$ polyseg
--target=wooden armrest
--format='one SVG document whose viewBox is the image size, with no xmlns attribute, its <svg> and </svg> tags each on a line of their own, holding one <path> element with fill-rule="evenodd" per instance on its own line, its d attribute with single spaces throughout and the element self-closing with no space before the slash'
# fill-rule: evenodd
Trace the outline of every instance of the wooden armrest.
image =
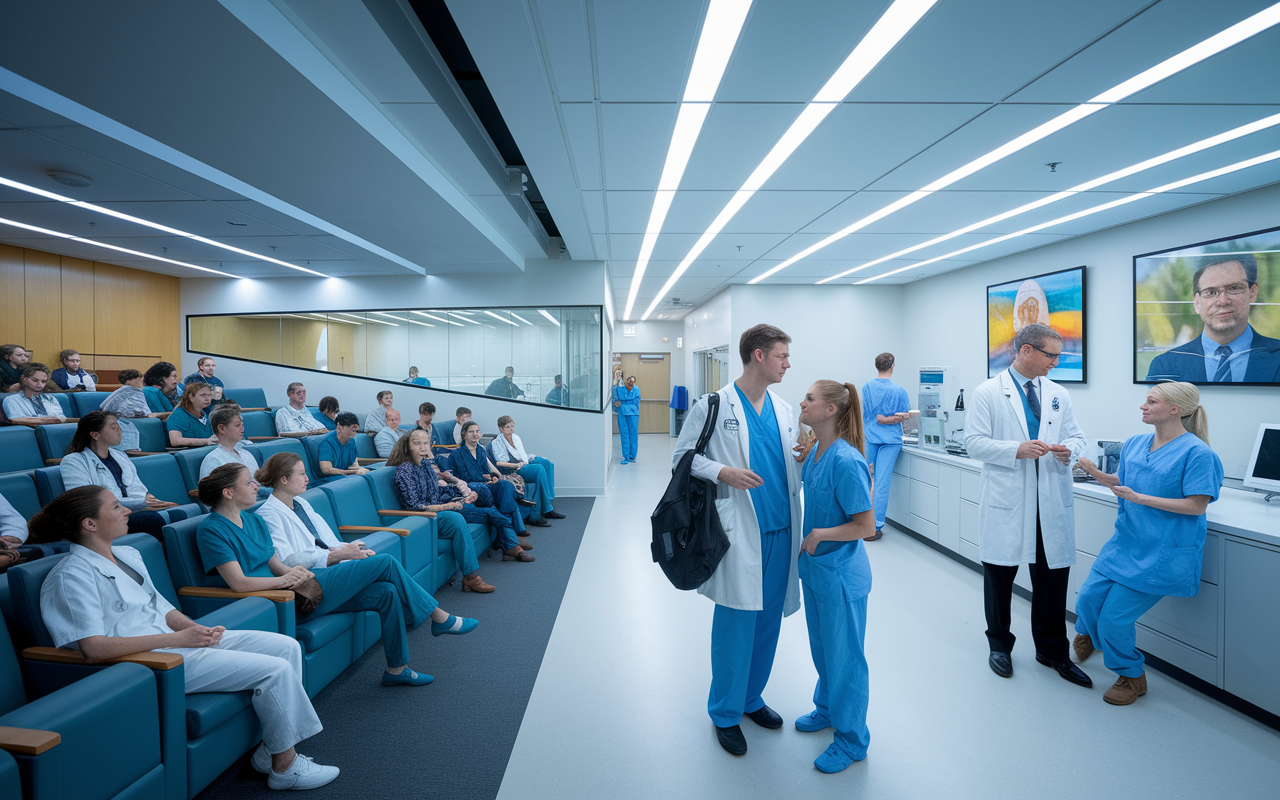
<svg viewBox="0 0 1280 800">
<path fill-rule="evenodd" d="M 0 750 L 26 755 L 39 755 L 49 750 L 61 742 L 60 734 L 50 731 L 4 726 L 0 726 Z"/>
<path fill-rule="evenodd" d="M 386 461 L 386 459 L 381 457 L 358 457 L 357 460 L 358 465 L 363 466 L 367 466 L 371 464 L 378 463 Z"/>
<path fill-rule="evenodd" d="M 187 495 L 192 499 L 198 501 L 199 497 L 198 489 L 188 490 Z"/>
<path fill-rule="evenodd" d="M 47 466 L 54 466 L 59 465 L 63 458 L 58 458 L 44 459 L 44 464 Z"/>
<path fill-rule="evenodd" d="M 80 420 L 80 418 L 68 417 L 64 419 L 64 423 L 78 423 Z"/>
<path fill-rule="evenodd" d="M 443 449 L 454 450 L 461 446 L 456 444 L 451 445 L 437 444 L 433 444 L 433 449 Z"/>
<path fill-rule="evenodd" d="M 160 452 L 152 452 L 136 450 L 124 451 L 129 457 L 134 458 L 145 456 L 165 454 Z"/>
<path fill-rule="evenodd" d="M 339 526 L 339 533 L 366 533 L 382 531 L 391 532 L 403 537 L 409 537 L 410 533 L 409 529 L 374 526 Z"/>
<path fill-rule="evenodd" d="M 136 663 L 155 670 L 170 670 L 184 663 L 181 654 L 158 651 L 147 651 L 124 655 L 109 659 L 96 660 L 87 658 L 81 651 L 48 647 L 27 647 L 22 652 L 23 658 L 36 661 L 59 663 L 91 665 L 101 665 L 123 663 Z"/>
<path fill-rule="evenodd" d="M 279 436 L 249 436 L 251 437 L 246 437 L 248 441 L 253 442 L 259 442 L 272 441 L 283 437 Z"/>
<path fill-rule="evenodd" d="M 290 590 L 265 590 L 249 592 L 236 592 L 228 588 L 214 587 L 183 587 L 178 589 L 179 596 L 206 598 L 237 599 L 248 597 L 263 597 L 274 602 L 281 603 L 288 602 L 294 599 L 294 593 Z"/>
<path fill-rule="evenodd" d="M 411 516 L 433 518 L 437 517 L 437 512 L 429 511 L 409 511 L 396 509 L 394 510 L 378 510 L 378 514 L 382 516 L 405 517 Z"/>
<path fill-rule="evenodd" d="M 241 412 L 258 411 L 270 411 L 270 407 L 240 407 Z"/>
</svg>

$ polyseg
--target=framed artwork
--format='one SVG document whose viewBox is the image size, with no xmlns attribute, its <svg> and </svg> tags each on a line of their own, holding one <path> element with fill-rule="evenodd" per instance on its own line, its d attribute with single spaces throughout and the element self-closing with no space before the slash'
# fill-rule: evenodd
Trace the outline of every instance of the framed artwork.
<svg viewBox="0 0 1280 800">
<path fill-rule="evenodd" d="M 1048 374 L 1047 378 L 1060 383 L 1084 383 L 1087 379 L 1086 361 L 1085 266 L 1073 268 L 989 286 L 987 292 L 988 378 L 993 377 L 1013 363 L 1016 354 L 1013 345 L 1015 336 L 1027 323 L 1038 323 L 1049 325 L 1063 337 L 1063 351 L 1059 362 Z"/>
</svg>

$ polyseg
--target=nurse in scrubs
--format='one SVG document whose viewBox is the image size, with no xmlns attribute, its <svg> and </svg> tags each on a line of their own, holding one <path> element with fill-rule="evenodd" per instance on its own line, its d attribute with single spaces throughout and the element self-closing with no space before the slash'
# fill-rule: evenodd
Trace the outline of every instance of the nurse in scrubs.
<svg viewBox="0 0 1280 800">
<path fill-rule="evenodd" d="M 796 729 L 813 733 L 831 727 L 835 729 L 833 743 L 813 762 L 821 772 L 836 773 L 865 758 L 870 739 L 866 721 L 868 702 L 868 669 L 864 651 L 867 599 L 873 578 L 863 541 L 876 533 L 869 469 L 862 451 L 865 446 L 861 404 L 855 386 L 822 379 L 811 386 L 801 404 L 800 422 L 813 428 L 817 441 L 805 457 L 802 471 L 804 494 L 803 543 L 798 565 L 812 657 L 819 677 L 813 697 L 815 710 L 795 721 Z"/>
<path fill-rule="evenodd" d="M 641 395 L 640 391 L 636 386 L 635 376 L 627 376 L 624 386 L 614 386 L 613 391 L 613 405 L 618 417 L 622 454 L 621 464 L 625 465 L 636 461 L 638 445 L 638 423 Z"/>
<path fill-rule="evenodd" d="M 1206 507 L 1218 498 L 1224 475 L 1221 459 L 1209 448 L 1206 413 L 1199 403 L 1199 391 L 1191 383 L 1171 382 L 1152 385 L 1141 408 L 1143 422 L 1154 427 L 1154 432 L 1132 437 L 1124 443 L 1116 476 L 1103 473 L 1087 458 L 1078 460 L 1082 469 L 1117 495 L 1119 508 L 1114 536 L 1104 545 L 1078 595 L 1076 632 L 1073 647 L 1080 663 L 1101 648 L 1105 666 L 1120 676 L 1103 698 L 1112 705 L 1128 705 L 1147 692 L 1143 655 L 1135 648 L 1135 622 L 1164 596 L 1191 597 L 1198 593 L 1207 528 Z"/>
</svg>

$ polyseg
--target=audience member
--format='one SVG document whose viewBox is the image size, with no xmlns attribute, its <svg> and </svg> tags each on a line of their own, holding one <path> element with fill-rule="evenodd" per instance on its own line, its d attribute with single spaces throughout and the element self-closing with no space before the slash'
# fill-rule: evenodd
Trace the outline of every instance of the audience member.
<svg viewBox="0 0 1280 800">
<path fill-rule="evenodd" d="M 411 366 L 409 369 L 409 377 L 402 382 L 426 387 L 430 387 L 431 383 L 428 379 L 419 376 L 419 369 L 415 366 Z"/>
<path fill-rule="evenodd" d="M 198 360 L 197 371 L 187 376 L 183 380 L 184 387 L 196 382 L 203 382 L 210 386 L 212 393 L 212 406 L 216 407 L 224 398 L 224 383 L 214 375 L 216 364 L 212 358 L 206 356 Z"/>
<path fill-rule="evenodd" d="M 568 407 L 570 404 L 570 397 L 568 388 L 562 384 L 562 375 L 558 374 L 554 376 L 554 386 L 545 399 L 545 403 Z"/>
<path fill-rule="evenodd" d="M 463 407 L 457 407 L 455 414 L 455 425 L 453 433 L 453 444 L 458 445 L 463 445 L 462 431 L 465 424 L 471 420 L 472 416 L 472 412 L 469 408 Z"/>
<path fill-rule="evenodd" d="M 511 483 L 501 479 L 499 471 L 489 458 L 486 449 L 479 445 L 480 433 L 478 424 L 469 420 L 463 427 L 463 444 L 449 456 L 449 464 L 453 473 L 461 479 L 479 495 L 478 505 L 482 507 L 493 505 L 499 512 L 512 521 L 512 525 L 518 536 L 526 535 L 525 526 L 518 507 L 515 488 Z M 539 526 L 549 526 L 545 521 L 539 521 Z"/>
<path fill-rule="evenodd" d="M 0 392 L 15 392 L 20 390 L 21 373 L 30 359 L 30 355 L 22 346 L 14 344 L 0 345 Z"/>
<path fill-rule="evenodd" d="M 122 431 L 122 442 L 119 448 L 127 451 L 140 450 L 140 434 L 137 428 L 128 418 L 158 417 L 162 418 L 168 415 L 152 412 L 147 402 L 143 387 L 143 374 L 137 369 L 126 369 L 118 371 L 118 379 L 122 386 L 110 394 L 100 405 L 100 410 L 112 412 L 117 415 Z"/>
<path fill-rule="evenodd" d="M 335 418 L 336 430 L 326 434 L 319 445 L 318 460 L 321 475 L 327 477 L 333 476 L 364 475 L 369 471 L 358 464 L 357 448 L 354 439 L 359 427 L 358 418 L 351 412 L 342 412 Z"/>
<path fill-rule="evenodd" d="M 414 428 L 426 431 L 431 435 L 433 447 L 441 443 L 436 438 L 433 424 L 433 420 L 436 409 L 435 405 L 428 401 L 420 404 L 418 408 L 419 415 Z"/>
<path fill-rule="evenodd" d="M 386 411 L 393 406 L 393 393 L 385 389 L 377 394 L 378 407 L 367 415 L 364 426 L 364 431 L 374 437 L 387 424 L 385 419 Z"/>
<path fill-rule="evenodd" d="M 92 375 L 81 368 L 82 361 L 81 354 L 71 349 L 66 349 L 60 352 L 59 357 L 62 366 L 54 371 L 50 377 L 54 384 L 64 391 L 96 391 L 95 381 Z"/>
<path fill-rule="evenodd" d="M 96 486 L 108 489 L 130 512 L 127 526 L 129 532 L 145 532 L 163 542 L 162 529 L 164 525 L 187 518 L 189 508 L 180 508 L 177 503 L 162 501 L 152 495 L 141 481 L 131 459 L 115 448 L 121 441 L 121 428 L 114 413 L 97 410 L 87 414 L 79 421 L 76 432 L 60 465 L 60 471 L 64 486 L 68 490 L 83 486 Z"/>
<path fill-rule="evenodd" d="M 177 369 L 172 363 L 160 361 L 148 368 L 143 377 L 144 392 L 149 408 L 158 414 L 172 413 L 179 403 L 182 392 Z"/>
<path fill-rule="evenodd" d="M 401 416 L 398 410 L 391 408 L 385 411 L 385 426 L 378 431 L 375 437 L 375 446 L 379 456 L 385 458 L 389 456 L 392 448 L 398 439 L 406 433 L 400 429 Z"/>
<path fill-rule="evenodd" d="M 336 426 L 334 420 L 340 411 L 339 401 L 334 397 L 330 396 L 325 396 L 319 401 L 318 409 L 321 415 L 316 419 L 329 430 L 333 430 Z"/>
<path fill-rule="evenodd" d="M 252 472 L 256 472 L 259 466 L 253 454 L 249 452 L 244 441 L 244 425 L 240 408 L 232 403 L 227 403 L 213 410 L 209 415 L 209 422 L 217 447 L 206 455 L 202 461 L 199 472 L 200 479 L 206 477 L 216 468 L 228 463 L 241 463 Z"/>
<path fill-rule="evenodd" d="M 297 640 L 283 634 L 201 626 L 177 610 L 156 590 L 139 551 L 127 546 L 112 547 L 112 542 L 127 533 L 130 511 L 109 493 L 93 487 L 83 487 L 63 493 L 32 519 L 29 530 L 36 541 L 72 540 L 71 554 L 52 569 L 41 587 L 40 612 L 56 647 L 79 650 L 89 659 L 107 659 L 154 649 L 167 649 L 182 655 L 185 693 L 243 691 L 253 705 L 264 741 L 251 760 L 257 770 L 269 773 L 268 786 L 272 789 L 312 789 L 335 780 L 339 768 L 320 766 L 294 750 L 296 743 L 322 730 L 302 682 L 302 650 Z"/>
<path fill-rule="evenodd" d="M 385 685 L 428 685 L 434 678 L 408 668 L 409 657 L 406 624 L 414 628 L 431 618 L 433 635 L 470 633 L 478 624 L 477 620 L 455 617 L 441 610 L 433 597 L 419 586 L 390 554 L 377 554 L 349 560 L 313 572 L 303 565 L 287 566 L 276 553 L 278 544 L 292 550 L 292 539 L 282 529 L 278 543 L 264 518 L 247 510 L 256 503 L 259 483 L 251 472 L 240 464 L 226 464 L 199 482 L 200 499 L 213 510 L 199 525 L 197 542 L 205 570 L 217 572 L 233 591 L 246 592 L 289 588 L 301 597 L 313 597 L 314 607 L 294 607 L 299 618 L 349 611 L 377 610 L 382 619 L 382 638 L 388 666 L 381 681 Z M 290 513 L 297 520 L 296 495 L 286 504 L 274 494 L 268 501 L 283 505 L 276 513 L 277 520 Z M 263 470 L 262 475 L 281 487 L 284 476 L 277 469 Z"/>
<path fill-rule="evenodd" d="M 212 400 L 211 388 L 206 384 L 197 382 L 189 385 L 179 400 L 179 405 L 166 420 L 167 438 L 170 447 L 201 447 L 217 443 L 210 426 L 208 416 L 205 412 Z"/>
<path fill-rule="evenodd" d="M 312 415 L 311 410 L 306 407 L 306 388 L 301 382 L 296 382 L 288 384 L 287 393 L 289 404 L 278 409 L 275 416 L 275 422 L 278 434 L 283 437 L 298 438 L 326 433 L 330 430 Z"/>
<path fill-rule="evenodd" d="M 9 395 L 3 401 L 3 412 L 11 423 L 30 427 L 65 422 L 66 416 L 59 402 L 53 396 L 43 393 L 48 382 L 49 371 L 46 365 L 36 362 L 30 362 L 22 371 L 19 383 L 20 391 Z"/>
<path fill-rule="evenodd" d="M 511 399 L 524 399 L 524 393 L 513 380 L 514 368 L 508 365 L 505 369 L 504 377 L 496 379 L 487 387 L 485 394 L 487 395 Z"/>
<path fill-rule="evenodd" d="M 520 437 L 515 434 L 515 422 L 511 416 L 504 415 L 497 420 L 499 434 L 489 445 L 494 462 L 500 470 L 517 474 L 528 483 L 538 486 L 539 499 L 537 509 L 540 516 L 547 519 L 563 519 L 564 515 L 554 510 L 552 504 L 555 497 L 554 464 L 547 459 L 527 453 L 524 449 Z"/>
</svg>

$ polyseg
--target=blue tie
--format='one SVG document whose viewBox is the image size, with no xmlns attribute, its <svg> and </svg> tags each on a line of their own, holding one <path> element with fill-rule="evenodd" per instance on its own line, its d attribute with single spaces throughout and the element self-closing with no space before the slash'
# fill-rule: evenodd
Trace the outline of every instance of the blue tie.
<svg viewBox="0 0 1280 800">
<path fill-rule="evenodd" d="M 1220 345 L 1214 353 L 1219 359 L 1217 371 L 1212 382 L 1229 382 L 1231 379 L 1229 358 L 1232 354 L 1232 349 L 1226 345 Z"/>
<path fill-rule="evenodd" d="M 1034 381 L 1028 380 L 1025 385 L 1028 404 L 1037 421 L 1041 420 L 1041 408 Z"/>
</svg>

